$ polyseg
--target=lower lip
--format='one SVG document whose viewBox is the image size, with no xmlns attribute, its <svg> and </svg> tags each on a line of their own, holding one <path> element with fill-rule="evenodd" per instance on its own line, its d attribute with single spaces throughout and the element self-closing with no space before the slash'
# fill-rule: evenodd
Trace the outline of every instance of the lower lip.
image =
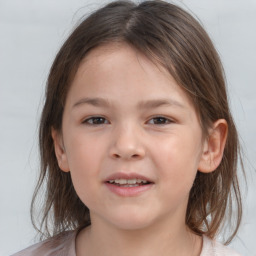
<svg viewBox="0 0 256 256">
<path fill-rule="evenodd" d="M 110 191 L 120 196 L 126 197 L 130 197 L 137 196 L 151 189 L 153 185 L 152 183 L 144 185 L 137 186 L 131 187 L 124 187 L 111 184 L 107 182 L 105 184 Z"/>
</svg>

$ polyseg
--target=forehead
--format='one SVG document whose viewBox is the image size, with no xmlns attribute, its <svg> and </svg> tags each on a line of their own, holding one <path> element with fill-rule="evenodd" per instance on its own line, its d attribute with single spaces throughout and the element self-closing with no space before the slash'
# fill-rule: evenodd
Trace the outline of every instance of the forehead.
<svg viewBox="0 0 256 256">
<path fill-rule="evenodd" d="M 106 61 L 109 64 L 117 62 L 123 63 L 125 59 L 126 64 L 131 64 L 127 67 L 129 67 L 135 64 L 140 64 L 142 68 L 146 71 L 147 70 L 147 66 L 156 69 L 160 72 L 167 78 L 173 80 L 173 78 L 168 71 L 167 68 L 160 64 L 160 61 L 157 61 L 158 57 L 156 55 L 153 57 L 153 54 L 147 54 L 148 50 L 145 50 L 145 53 L 140 51 L 133 46 L 125 42 L 111 42 L 109 43 L 103 44 L 91 50 L 80 63 L 79 68 L 82 66 L 90 66 L 92 67 L 96 65 L 95 68 L 99 67 L 99 64 L 105 64 Z M 152 55 L 149 59 L 148 55 Z"/>
<path fill-rule="evenodd" d="M 77 90 L 77 95 L 80 87 L 80 91 L 85 90 L 87 94 L 100 91 L 101 93 L 106 92 L 111 88 L 116 86 L 115 89 L 120 91 L 122 87 L 125 91 L 123 96 L 128 96 L 130 91 L 137 90 L 139 97 L 154 96 L 165 94 L 172 94 L 172 96 L 186 98 L 190 106 L 193 105 L 190 99 L 181 87 L 177 83 L 167 70 L 167 69 L 155 61 L 148 58 L 142 53 L 137 50 L 133 47 L 125 43 L 110 43 L 108 44 L 102 45 L 90 51 L 80 64 L 71 86 L 71 91 Z"/>
<path fill-rule="evenodd" d="M 79 66 L 73 81 L 74 85 L 78 79 L 91 77 L 96 74 L 104 75 L 110 77 L 116 78 L 118 72 L 120 75 L 131 74 L 133 78 L 137 79 L 140 77 L 151 79 L 154 75 L 158 75 L 158 79 L 167 80 L 172 84 L 177 84 L 166 68 L 156 62 L 153 58 L 151 60 L 142 53 L 135 48 L 126 43 L 122 42 L 115 42 L 101 45 L 91 50 L 85 57 L 81 62 Z"/>
</svg>

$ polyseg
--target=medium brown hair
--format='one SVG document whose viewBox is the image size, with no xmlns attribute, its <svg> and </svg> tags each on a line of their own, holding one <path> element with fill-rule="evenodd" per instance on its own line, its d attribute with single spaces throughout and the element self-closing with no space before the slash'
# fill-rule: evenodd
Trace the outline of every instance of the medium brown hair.
<svg viewBox="0 0 256 256">
<path fill-rule="evenodd" d="M 79 229 L 90 225 L 89 209 L 81 202 L 74 189 L 70 174 L 60 171 L 54 151 L 54 146 L 51 134 L 51 127 L 61 132 L 63 111 L 68 91 L 80 63 L 91 50 L 101 45 L 110 43 L 123 42 L 128 44 L 154 62 L 163 66 L 167 69 L 193 102 L 200 118 L 201 127 L 206 137 L 207 131 L 213 122 L 221 118 L 226 119 L 228 126 L 228 135 L 222 161 L 216 170 L 211 173 L 202 173 L 198 171 L 190 193 L 186 216 L 186 225 L 194 232 L 200 235 L 205 234 L 211 238 L 215 237 L 223 226 L 224 221 L 227 216 L 234 221 L 233 229 L 225 242 L 229 243 L 236 233 L 240 224 L 242 212 L 241 199 L 237 175 L 237 166 L 240 154 L 238 135 L 229 109 L 223 69 L 218 55 L 209 37 L 198 21 L 181 8 L 163 1 L 145 1 L 138 5 L 130 1 L 115 1 L 98 10 L 82 21 L 65 42 L 58 53 L 51 68 L 47 83 L 46 98 L 41 119 L 39 137 L 41 160 L 41 171 L 38 183 L 33 198 L 31 210 L 33 222 L 36 226 L 34 211 L 36 199 L 41 188 L 45 188 L 45 197 L 42 203 L 41 219 L 39 230 L 46 236 L 51 236 L 70 229 Z M 236 209 L 236 216 L 230 215 L 235 213 L 232 209 Z"/>
</svg>

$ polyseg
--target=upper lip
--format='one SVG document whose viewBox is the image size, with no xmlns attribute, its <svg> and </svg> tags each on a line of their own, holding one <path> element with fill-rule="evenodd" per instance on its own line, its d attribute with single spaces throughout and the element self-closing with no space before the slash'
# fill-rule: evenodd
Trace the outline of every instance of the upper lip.
<svg viewBox="0 0 256 256">
<path fill-rule="evenodd" d="M 129 173 L 117 172 L 119 173 L 115 173 L 109 176 L 105 179 L 105 182 L 112 180 L 119 179 L 137 179 L 144 180 L 148 182 L 153 183 L 153 181 L 149 178 L 140 174 L 134 173 Z"/>
</svg>

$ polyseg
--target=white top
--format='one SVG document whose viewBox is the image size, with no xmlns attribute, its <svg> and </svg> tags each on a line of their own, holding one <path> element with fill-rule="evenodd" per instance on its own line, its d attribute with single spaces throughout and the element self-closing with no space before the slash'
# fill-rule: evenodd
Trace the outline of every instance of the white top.
<svg viewBox="0 0 256 256">
<path fill-rule="evenodd" d="M 200 256 L 242 256 L 230 248 L 227 247 L 216 241 L 212 240 L 205 236 L 203 236 L 203 247 Z"/>
<path fill-rule="evenodd" d="M 76 231 L 69 231 L 44 241 L 34 245 L 17 253 L 11 256 L 76 256 L 75 247 Z M 203 236 L 203 245 L 202 250 L 200 256 L 241 256 L 240 254 L 218 242 L 212 240 L 205 236 Z"/>
</svg>

